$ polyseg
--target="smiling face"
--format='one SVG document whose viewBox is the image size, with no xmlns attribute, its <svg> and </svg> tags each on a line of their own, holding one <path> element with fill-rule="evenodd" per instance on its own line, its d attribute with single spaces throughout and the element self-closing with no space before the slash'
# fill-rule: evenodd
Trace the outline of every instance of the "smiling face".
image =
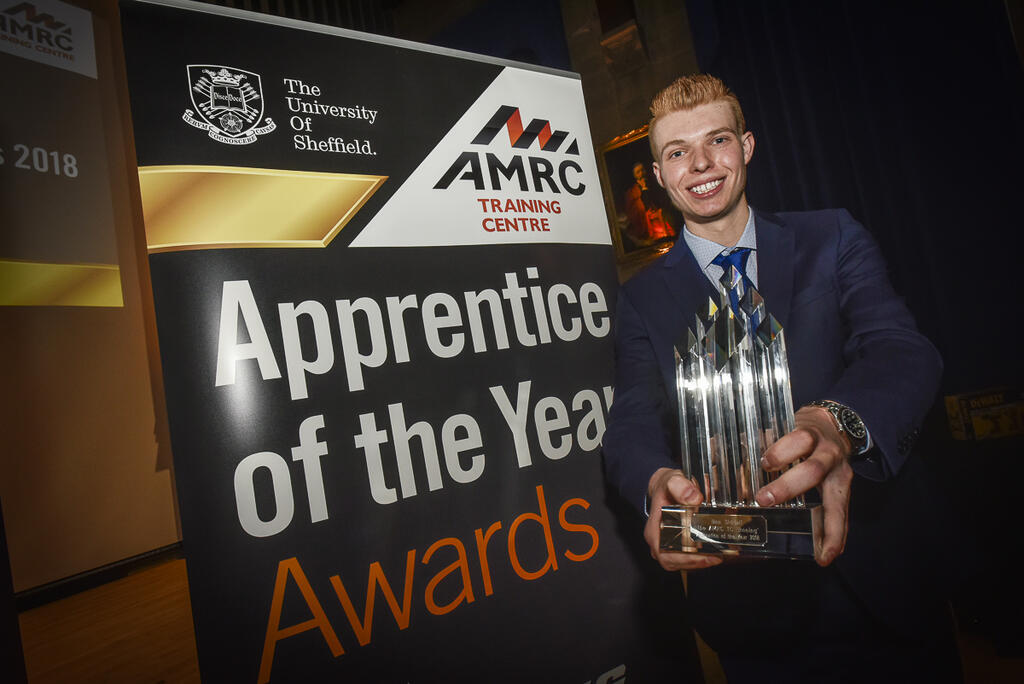
<svg viewBox="0 0 1024 684">
<path fill-rule="evenodd" d="M 719 100 L 689 109 L 672 112 L 656 119 L 650 132 L 657 159 L 653 167 L 658 181 L 667 191 L 674 204 L 681 212 L 690 232 L 726 245 L 734 244 L 742 234 L 748 215 L 745 193 L 746 169 L 754 150 L 754 138 L 751 132 L 740 133 L 732 110 L 728 102 Z"/>
</svg>

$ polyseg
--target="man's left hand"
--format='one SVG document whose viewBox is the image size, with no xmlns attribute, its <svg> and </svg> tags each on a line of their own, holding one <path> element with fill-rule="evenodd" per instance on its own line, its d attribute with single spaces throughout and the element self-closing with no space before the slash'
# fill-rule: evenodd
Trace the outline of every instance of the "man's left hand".
<svg viewBox="0 0 1024 684">
<path fill-rule="evenodd" d="M 828 566 L 844 550 L 848 527 L 848 514 L 853 472 L 848 460 L 852 447 L 846 436 L 838 431 L 829 412 L 822 407 L 806 406 L 795 413 L 795 429 L 781 438 L 764 452 L 761 467 L 770 472 L 783 470 L 796 463 L 777 479 L 759 490 L 756 496 L 757 502 L 763 506 L 775 505 L 786 501 L 815 487 L 820 487 L 824 517 L 824 531 L 822 543 L 816 550 L 816 560 L 820 566 Z"/>
</svg>

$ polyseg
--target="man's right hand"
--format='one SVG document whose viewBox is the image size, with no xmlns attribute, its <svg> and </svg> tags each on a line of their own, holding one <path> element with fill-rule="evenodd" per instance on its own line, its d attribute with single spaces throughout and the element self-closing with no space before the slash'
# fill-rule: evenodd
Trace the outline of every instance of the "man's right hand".
<svg viewBox="0 0 1024 684">
<path fill-rule="evenodd" d="M 666 551 L 660 550 L 660 526 L 662 506 L 675 504 L 698 505 L 703 501 L 702 492 L 677 469 L 661 468 L 652 475 L 649 483 L 648 492 L 649 516 L 643 533 L 651 551 L 651 555 L 666 570 L 672 571 L 685 570 L 690 571 L 714 566 L 722 562 L 722 557 L 702 554 Z"/>
</svg>

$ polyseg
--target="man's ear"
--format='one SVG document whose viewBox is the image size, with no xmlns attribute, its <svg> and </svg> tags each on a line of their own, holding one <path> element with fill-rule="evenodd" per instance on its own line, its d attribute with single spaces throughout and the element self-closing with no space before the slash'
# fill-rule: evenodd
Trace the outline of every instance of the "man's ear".
<svg viewBox="0 0 1024 684">
<path fill-rule="evenodd" d="M 742 144 L 744 152 L 744 163 L 749 164 L 753 155 L 755 145 L 755 141 L 752 132 L 748 131 L 742 135 Z"/>
<path fill-rule="evenodd" d="M 653 161 L 652 166 L 653 171 L 659 185 L 663 188 L 665 187 L 661 176 L 659 163 Z"/>
</svg>

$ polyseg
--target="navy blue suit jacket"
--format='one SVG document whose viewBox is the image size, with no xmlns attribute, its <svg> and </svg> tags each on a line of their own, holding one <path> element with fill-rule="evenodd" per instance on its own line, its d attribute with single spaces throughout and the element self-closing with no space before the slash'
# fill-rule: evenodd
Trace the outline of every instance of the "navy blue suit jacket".
<svg viewBox="0 0 1024 684">
<path fill-rule="evenodd" d="M 722 601 L 760 601 L 755 594 L 794 590 L 807 590 L 823 572 L 838 572 L 879 618 L 904 630 L 915 629 L 922 576 L 937 559 L 918 548 L 931 533 L 926 515 L 934 500 L 910 451 L 920 424 L 933 402 L 941 373 L 941 359 L 932 344 L 917 331 L 913 318 L 889 282 L 885 263 L 874 240 L 844 209 L 812 212 L 769 214 L 756 212 L 758 284 L 767 306 L 785 329 L 795 408 L 817 399 L 831 399 L 852 407 L 865 420 L 874 446 L 865 459 L 855 464 L 848 545 L 831 570 L 823 571 L 810 563 L 765 561 L 690 573 L 691 601 L 709 601 L 723 610 Z M 660 467 L 678 467 L 679 451 L 672 349 L 710 297 L 720 299 L 684 241 L 679 239 L 674 249 L 621 287 L 616 312 L 616 385 L 604 443 L 606 474 L 624 497 L 642 512 L 649 478 Z M 782 602 L 759 609 L 778 612 L 787 603 Z M 750 595 L 736 587 L 737 581 L 750 588 Z"/>
</svg>

